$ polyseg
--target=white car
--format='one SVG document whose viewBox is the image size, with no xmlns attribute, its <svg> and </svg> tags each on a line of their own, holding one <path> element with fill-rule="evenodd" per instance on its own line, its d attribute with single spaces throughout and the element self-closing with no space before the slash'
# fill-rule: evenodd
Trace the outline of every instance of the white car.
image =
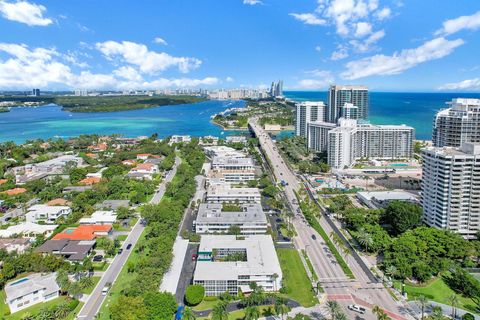
<svg viewBox="0 0 480 320">
<path fill-rule="evenodd" d="M 348 306 L 348 310 L 349 309 L 353 311 L 357 312 L 361 314 L 363 314 L 367 311 L 366 310 L 365 308 L 358 305 L 352 304 Z"/>
</svg>

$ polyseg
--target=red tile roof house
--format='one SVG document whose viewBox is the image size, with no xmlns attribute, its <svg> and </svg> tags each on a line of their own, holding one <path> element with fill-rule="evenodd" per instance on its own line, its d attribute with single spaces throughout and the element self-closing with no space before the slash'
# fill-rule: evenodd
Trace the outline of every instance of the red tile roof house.
<svg viewBox="0 0 480 320">
<path fill-rule="evenodd" d="M 113 230 L 112 225 L 108 224 L 104 225 L 81 225 L 75 228 L 67 228 L 62 232 L 55 235 L 51 240 L 56 240 L 65 239 L 83 241 L 93 240 L 98 237 L 107 236 L 111 235 Z"/>
<path fill-rule="evenodd" d="M 128 166 L 135 166 L 137 164 L 135 160 L 131 160 L 127 159 L 128 160 L 123 160 L 122 163 L 123 165 Z"/>
<path fill-rule="evenodd" d="M 108 147 L 107 144 L 103 143 L 100 143 L 100 144 L 89 146 L 88 145 L 87 149 L 92 151 L 93 152 L 101 152 L 106 151 Z"/>
<path fill-rule="evenodd" d="M 79 181 L 78 183 L 81 185 L 90 186 L 99 183 L 101 180 L 101 178 L 97 177 L 89 177 Z"/>
<path fill-rule="evenodd" d="M 21 194 L 27 192 L 27 189 L 23 188 L 13 188 L 15 189 L 11 189 L 1 192 L 7 194 L 9 196 L 13 196 Z"/>
</svg>

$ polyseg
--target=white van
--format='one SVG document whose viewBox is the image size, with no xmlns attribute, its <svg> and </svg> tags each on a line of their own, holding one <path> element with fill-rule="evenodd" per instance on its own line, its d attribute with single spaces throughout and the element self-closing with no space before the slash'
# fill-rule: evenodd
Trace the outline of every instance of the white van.
<svg viewBox="0 0 480 320">
<path fill-rule="evenodd" d="M 352 304 L 348 306 L 348 310 L 349 309 L 353 311 L 357 312 L 361 314 L 363 314 L 367 311 L 366 310 L 365 308 L 358 305 Z"/>
</svg>

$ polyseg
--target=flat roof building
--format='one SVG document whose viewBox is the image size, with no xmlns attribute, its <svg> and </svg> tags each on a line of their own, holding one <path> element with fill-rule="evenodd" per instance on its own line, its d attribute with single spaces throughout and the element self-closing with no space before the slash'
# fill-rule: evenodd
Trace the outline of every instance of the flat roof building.
<svg viewBox="0 0 480 320">
<path fill-rule="evenodd" d="M 255 168 L 252 158 L 248 157 L 238 158 L 215 156 L 212 160 L 212 169 L 215 170 L 254 170 Z"/>
<path fill-rule="evenodd" d="M 373 191 L 371 192 L 358 192 L 356 195 L 359 200 L 363 203 L 369 207 L 373 209 L 386 207 L 392 201 L 398 200 L 399 201 L 405 201 L 415 203 L 419 201 L 415 196 L 410 193 L 403 191 Z"/>
<path fill-rule="evenodd" d="M 255 283 L 267 292 L 272 292 L 277 291 L 281 288 L 282 274 L 273 241 L 270 235 L 255 235 L 238 237 L 233 235 L 216 235 L 214 236 L 202 236 L 201 238 L 197 261 L 193 281 L 194 284 L 202 285 L 205 289 L 206 296 L 217 296 L 223 293 L 228 292 L 233 295 L 237 295 L 239 291 L 246 293 L 251 291 L 250 284 Z"/>
<path fill-rule="evenodd" d="M 98 225 L 111 224 L 115 223 L 116 219 L 117 219 L 117 215 L 115 211 L 107 210 L 98 210 L 94 212 L 93 212 L 91 216 L 89 217 L 80 218 L 79 223 L 82 225 L 88 224 L 89 225 L 93 225 L 97 224 Z"/>
<path fill-rule="evenodd" d="M 30 238 L 34 238 L 38 235 L 43 235 L 47 237 L 59 226 L 57 225 L 43 225 L 30 222 L 23 222 L 16 225 L 11 226 L 6 229 L 0 229 L 0 238 L 9 238 L 15 235 L 18 235 Z"/>
<path fill-rule="evenodd" d="M 34 205 L 28 208 L 26 215 L 26 221 L 34 223 L 40 222 L 49 223 L 54 223 L 58 218 L 62 217 L 67 218 L 72 212 L 71 208 L 67 206 L 53 206 L 41 204 L 37 204 L 39 205 Z"/>
<path fill-rule="evenodd" d="M 231 207 L 233 206 L 226 207 L 222 204 L 218 203 L 207 203 L 203 204 L 200 204 L 195 224 L 196 233 L 204 234 L 213 233 L 228 233 L 232 226 L 239 226 L 241 234 L 245 235 L 258 234 L 265 234 L 267 231 L 268 225 L 266 216 L 260 204 L 248 204 L 238 205 L 238 211 Z"/>
<path fill-rule="evenodd" d="M 461 148 L 449 147 L 430 147 L 422 149 L 422 203 L 425 223 L 433 227 L 455 231 L 467 238 L 476 238 L 476 232 L 480 230 L 480 144 L 464 143 Z"/>
<path fill-rule="evenodd" d="M 321 122 L 325 121 L 325 104 L 321 101 L 308 101 L 304 102 L 298 103 L 297 102 L 295 112 L 295 134 L 298 136 L 307 137 L 307 125 L 309 122 L 313 122 L 317 121 Z"/>
<path fill-rule="evenodd" d="M 206 198 L 207 202 L 212 203 L 261 203 L 261 196 L 260 192 L 258 188 L 233 188 L 228 185 L 223 186 L 221 185 L 211 185 L 207 190 L 207 196 Z"/>
</svg>

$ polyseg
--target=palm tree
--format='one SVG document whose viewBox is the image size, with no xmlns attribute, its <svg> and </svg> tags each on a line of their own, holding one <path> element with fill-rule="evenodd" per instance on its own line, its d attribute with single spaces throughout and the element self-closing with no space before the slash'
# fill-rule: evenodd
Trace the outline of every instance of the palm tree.
<svg viewBox="0 0 480 320">
<path fill-rule="evenodd" d="M 228 320 L 229 312 L 228 314 L 227 307 L 227 303 L 220 301 L 214 307 L 212 311 L 211 319 L 214 320 Z"/>
<path fill-rule="evenodd" d="M 62 301 L 55 309 L 55 318 L 58 319 L 62 319 L 66 317 L 67 317 L 71 310 L 70 309 L 69 305 L 66 301 Z"/>
<path fill-rule="evenodd" d="M 275 298 L 275 303 L 274 308 L 275 312 L 277 315 L 281 315 L 282 320 L 283 318 L 283 316 L 288 312 L 288 308 L 286 299 L 282 297 L 278 296 L 276 297 Z"/>
<path fill-rule="evenodd" d="M 79 284 L 82 289 L 86 289 L 92 287 L 94 284 L 94 282 L 92 278 L 90 277 L 84 277 L 79 280 Z"/>
<path fill-rule="evenodd" d="M 359 243 L 365 247 L 365 252 L 368 252 L 368 246 L 373 244 L 373 240 L 372 236 L 364 229 L 362 228 L 358 230 L 357 235 L 357 239 Z"/>
<path fill-rule="evenodd" d="M 322 289 L 322 287 L 320 281 L 317 281 L 316 286 L 317 295 L 319 294 Z"/>
<path fill-rule="evenodd" d="M 196 318 L 191 308 L 189 307 L 185 307 L 185 309 L 183 311 L 182 318 L 186 320 L 196 320 Z"/>
<path fill-rule="evenodd" d="M 277 273 L 274 273 L 272 276 L 272 277 L 274 281 L 274 291 L 277 291 L 276 286 L 277 280 L 279 276 Z"/>
<path fill-rule="evenodd" d="M 81 291 L 82 289 L 79 283 L 77 282 L 72 282 L 68 287 L 68 295 L 74 298 L 81 294 Z"/>
<path fill-rule="evenodd" d="M 334 300 L 331 300 L 327 301 L 327 307 L 330 314 L 332 320 L 337 320 L 337 317 L 340 313 L 341 315 L 341 308 L 338 302 Z"/>
<path fill-rule="evenodd" d="M 335 319 L 338 320 L 348 320 L 348 318 L 346 314 L 344 313 L 341 313 L 337 314 Z"/>
<path fill-rule="evenodd" d="M 257 307 L 251 306 L 250 306 L 245 309 L 245 315 L 244 319 L 247 320 L 258 320 L 260 316 L 260 313 Z"/>
<path fill-rule="evenodd" d="M 434 306 L 432 309 L 432 311 L 431 316 L 430 316 L 432 320 L 443 320 L 444 318 L 443 311 L 441 307 L 439 306 Z"/>
<path fill-rule="evenodd" d="M 456 309 L 459 303 L 459 300 L 457 295 L 456 294 L 452 294 L 452 295 L 448 297 L 448 301 L 452 308 L 452 312 L 451 315 L 454 320 L 456 317 Z"/>
<path fill-rule="evenodd" d="M 385 273 L 392 281 L 392 287 L 393 285 L 393 279 L 396 275 L 397 276 L 398 272 L 397 268 L 394 265 L 390 265 L 386 268 Z"/>
<path fill-rule="evenodd" d="M 377 320 L 386 320 L 390 319 L 383 309 L 382 309 L 377 305 L 376 304 L 372 310 L 373 313 L 377 315 Z"/>
<path fill-rule="evenodd" d="M 429 301 L 428 298 L 423 295 L 419 295 L 416 299 L 417 303 L 420 305 L 421 309 L 421 320 L 425 319 L 424 318 L 424 315 L 425 309 L 428 304 Z"/>
</svg>

